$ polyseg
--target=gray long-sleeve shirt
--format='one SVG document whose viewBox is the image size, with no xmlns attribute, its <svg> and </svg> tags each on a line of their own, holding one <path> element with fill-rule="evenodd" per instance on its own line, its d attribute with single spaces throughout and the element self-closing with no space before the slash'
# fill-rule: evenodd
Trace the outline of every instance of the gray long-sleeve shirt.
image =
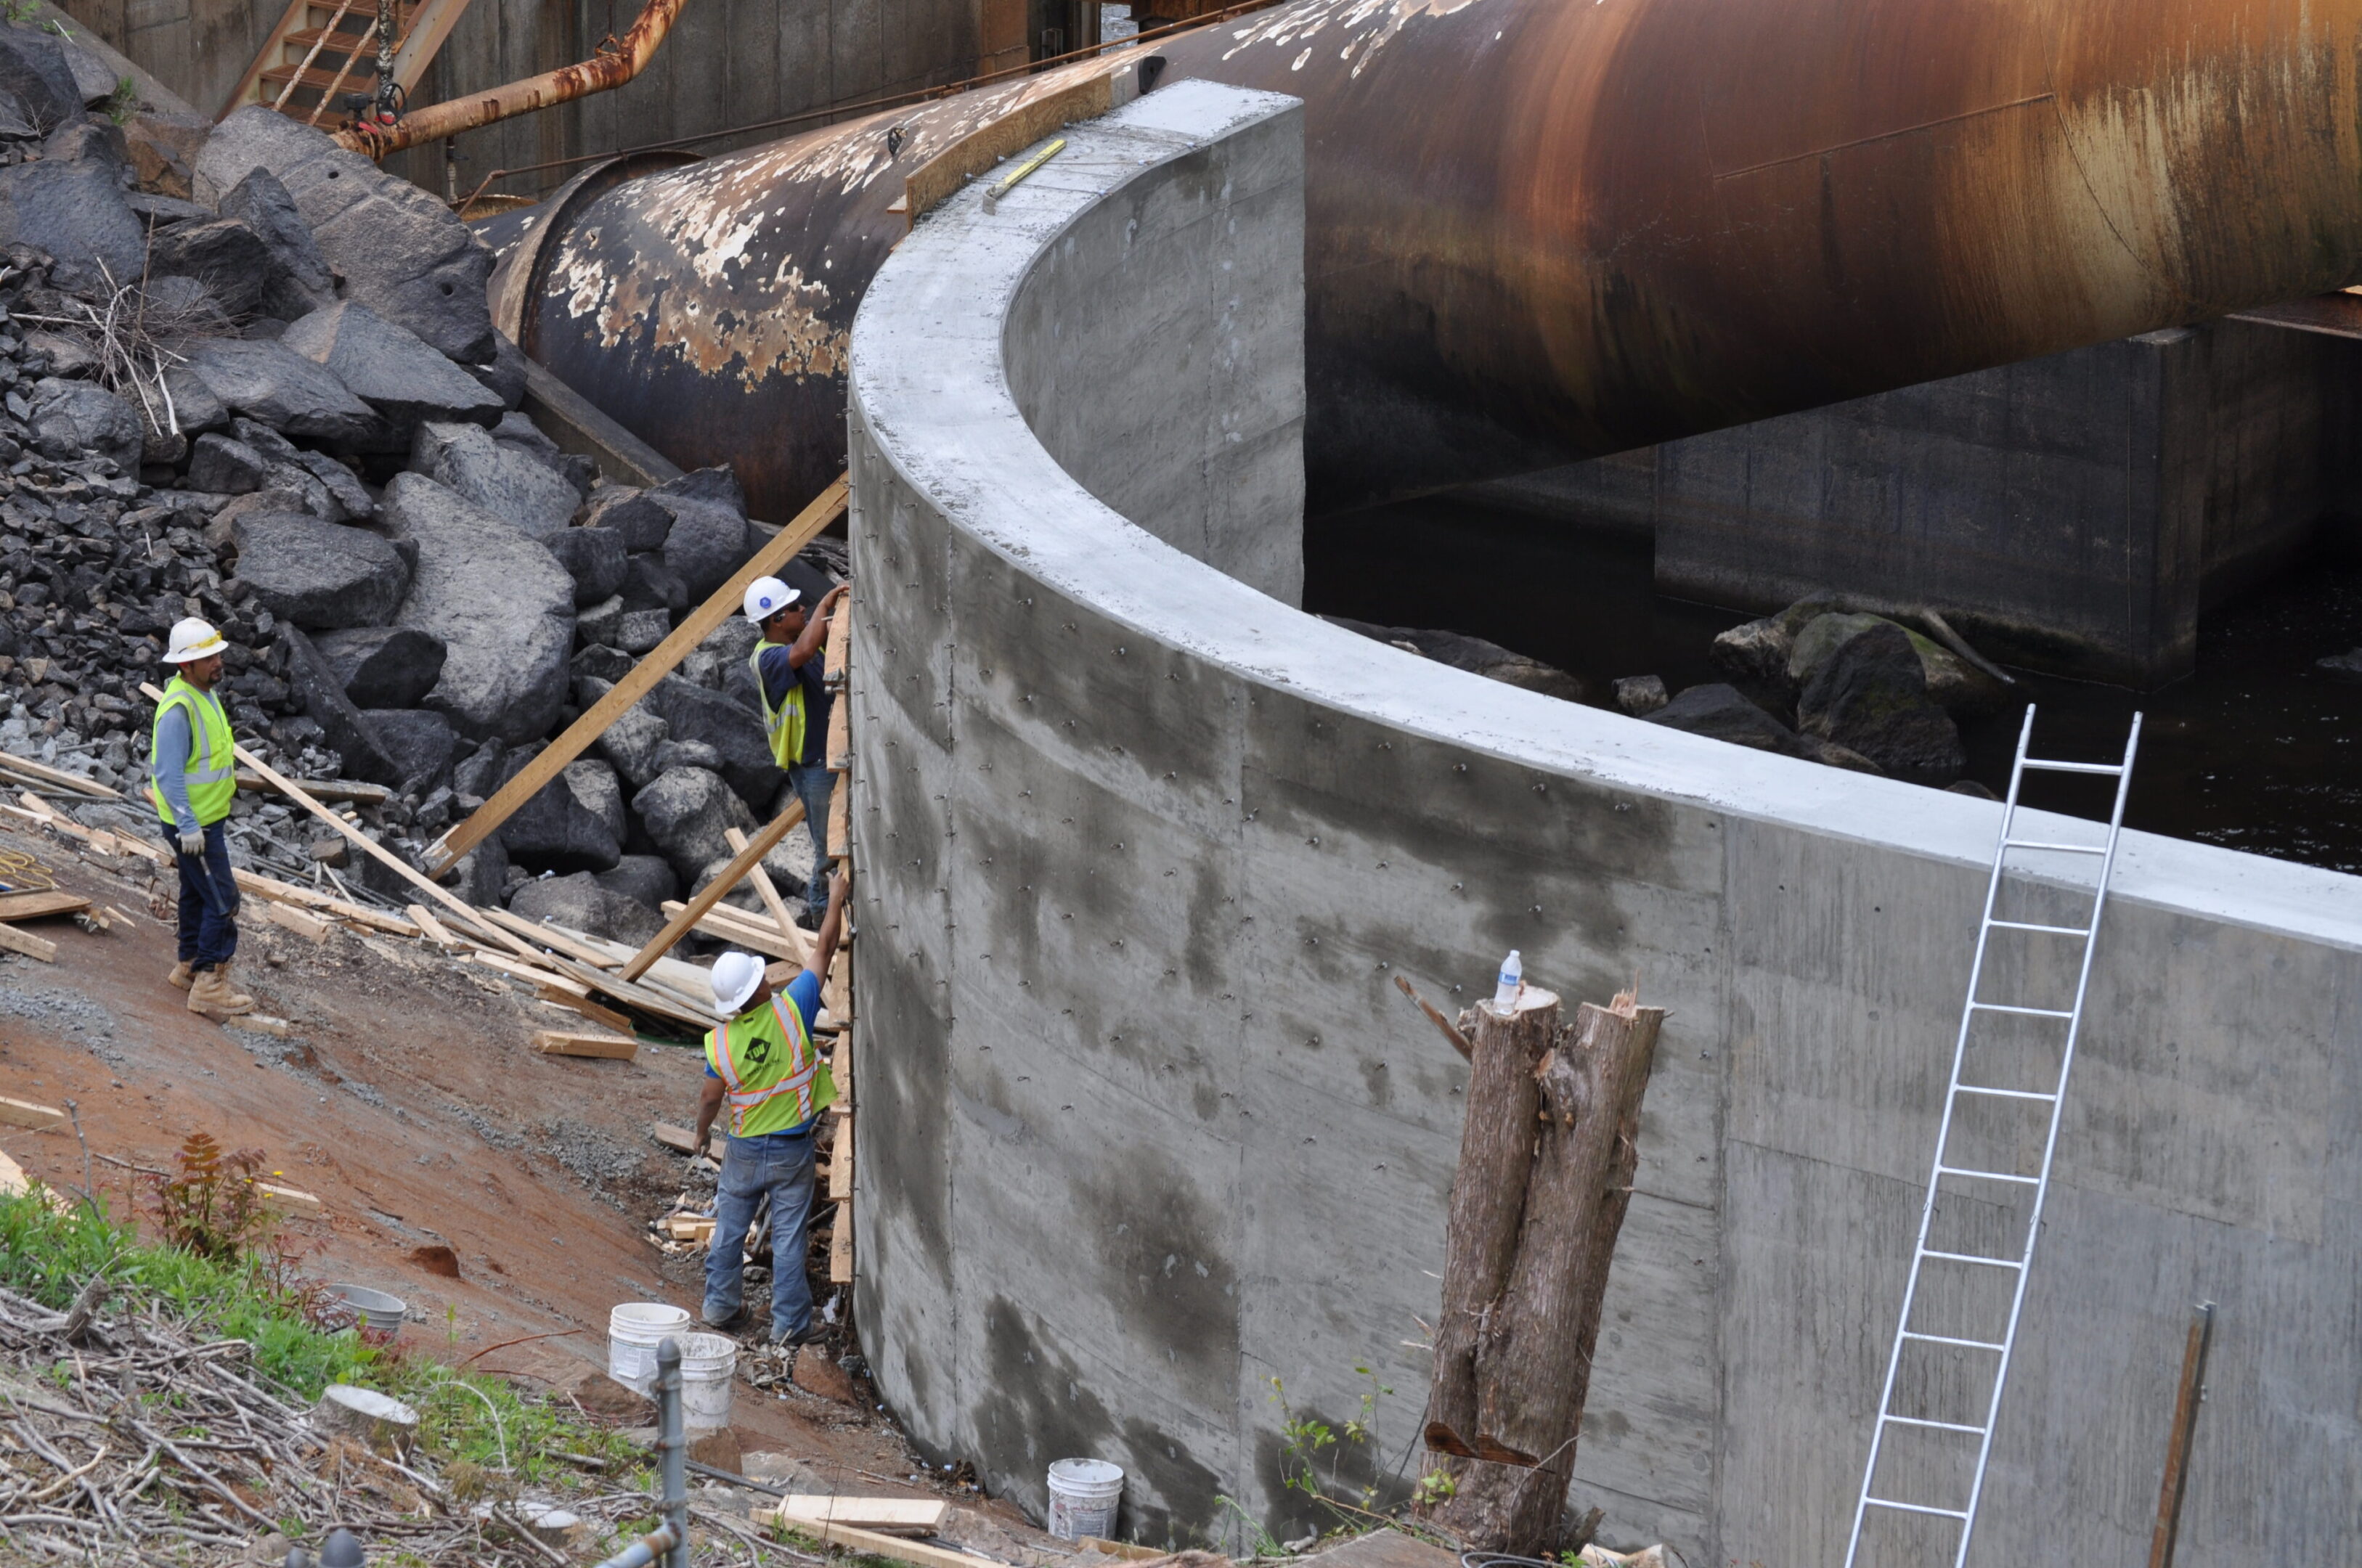
<svg viewBox="0 0 2362 1568">
<path fill-rule="evenodd" d="M 177 704 L 164 713 L 157 730 L 154 751 L 150 760 L 150 774 L 171 811 L 179 832 L 197 832 L 201 827 L 188 796 L 186 777 L 194 743 L 189 710 Z M 195 699 L 219 706 L 219 698 L 211 692 L 198 692 Z"/>
</svg>

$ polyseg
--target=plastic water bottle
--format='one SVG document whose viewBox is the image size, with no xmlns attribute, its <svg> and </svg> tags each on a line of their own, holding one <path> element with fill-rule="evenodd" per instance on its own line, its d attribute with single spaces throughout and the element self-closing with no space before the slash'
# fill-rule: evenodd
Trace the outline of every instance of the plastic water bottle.
<svg viewBox="0 0 2362 1568">
<path fill-rule="evenodd" d="M 1521 986 L 1521 962 L 1519 950 L 1512 950 L 1503 963 L 1498 976 L 1494 1004 L 1496 1010 L 1506 1012 L 1513 1010 Z"/>
</svg>

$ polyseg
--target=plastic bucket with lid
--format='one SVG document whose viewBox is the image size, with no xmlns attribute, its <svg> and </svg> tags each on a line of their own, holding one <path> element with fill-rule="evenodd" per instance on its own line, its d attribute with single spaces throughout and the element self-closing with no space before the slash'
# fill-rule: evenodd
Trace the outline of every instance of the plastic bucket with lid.
<svg viewBox="0 0 2362 1568">
<path fill-rule="evenodd" d="M 610 1315 L 608 1371 L 611 1378 L 645 1397 L 653 1397 L 657 1346 L 667 1336 L 677 1337 L 687 1333 L 690 1315 L 686 1309 L 659 1303 L 633 1302 L 615 1305 Z"/>
<path fill-rule="evenodd" d="M 354 1284 L 336 1283 L 326 1286 L 327 1294 L 341 1300 L 356 1312 L 359 1326 L 390 1335 L 398 1333 L 405 1320 L 406 1304 L 403 1299 L 386 1293 Z"/>
<path fill-rule="evenodd" d="M 1114 1463 L 1092 1459 L 1072 1458 L 1054 1462 L 1048 1468 L 1048 1530 L 1054 1537 L 1073 1541 L 1087 1536 L 1113 1538 L 1124 1482 L 1124 1472 Z"/>
<path fill-rule="evenodd" d="M 724 1335 L 698 1332 L 679 1336 L 681 1353 L 680 1368 L 683 1425 L 690 1431 L 718 1430 L 730 1426 L 737 1342 Z"/>
</svg>

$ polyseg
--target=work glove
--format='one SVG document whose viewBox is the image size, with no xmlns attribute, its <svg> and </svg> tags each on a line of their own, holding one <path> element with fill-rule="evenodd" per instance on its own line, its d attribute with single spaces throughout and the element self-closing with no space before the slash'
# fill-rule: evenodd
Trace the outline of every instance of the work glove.
<svg viewBox="0 0 2362 1568">
<path fill-rule="evenodd" d="M 181 855 L 192 856 L 202 856 L 204 851 L 204 835 L 201 830 L 181 832 L 176 840 Z"/>
</svg>

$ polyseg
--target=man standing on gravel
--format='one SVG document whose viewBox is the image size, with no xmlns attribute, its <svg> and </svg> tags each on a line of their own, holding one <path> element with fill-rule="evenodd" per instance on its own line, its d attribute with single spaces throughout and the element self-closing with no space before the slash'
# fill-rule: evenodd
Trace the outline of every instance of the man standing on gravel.
<svg viewBox="0 0 2362 1568">
<path fill-rule="evenodd" d="M 825 754 L 830 698 L 824 684 L 824 647 L 830 613 L 848 590 L 844 584 L 832 589 L 808 614 L 800 591 L 774 577 L 758 578 L 745 592 L 744 610 L 764 634 L 748 658 L 756 679 L 762 718 L 775 763 L 788 773 L 790 785 L 806 808 L 806 824 L 814 848 L 814 884 L 827 865 L 826 820 L 833 782 Z M 816 900 L 806 898 L 816 926 L 820 918 Z"/>
<path fill-rule="evenodd" d="M 811 1337 L 812 1299 L 804 1267 L 815 1166 L 812 1132 L 835 1095 L 831 1071 L 814 1046 L 811 1031 L 820 1010 L 822 983 L 840 939 L 849 880 L 840 872 L 831 882 L 826 910 L 806 966 L 775 996 L 761 958 L 743 952 L 726 952 L 715 960 L 710 978 L 719 1010 L 734 1016 L 705 1037 L 706 1070 L 691 1147 L 704 1151 L 711 1129 L 726 1099 L 730 1120 L 706 1268 L 702 1317 L 707 1325 L 726 1330 L 743 1320 L 743 1246 L 759 1201 L 768 1195 L 773 1279 L 769 1342 L 798 1346 Z"/>
<path fill-rule="evenodd" d="M 167 845 L 175 852 L 180 878 L 178 962 L 168 977 L 171 986 L 189 991 L 188 1010 L 219 1018 L 252 1012 L 254 999 L 231 988 L 226 972 L 237 945 L 236 917 L 240 904 L 223 830 L 236 794 L 232 729 L 215 687 L 222 677 L 226 645 L 210 624 L 192 616 L 173 625 L 164 661 L 177 668 L 156 711 L 149 762 L 149 795 L 159 813 Z"/>
</svg>

